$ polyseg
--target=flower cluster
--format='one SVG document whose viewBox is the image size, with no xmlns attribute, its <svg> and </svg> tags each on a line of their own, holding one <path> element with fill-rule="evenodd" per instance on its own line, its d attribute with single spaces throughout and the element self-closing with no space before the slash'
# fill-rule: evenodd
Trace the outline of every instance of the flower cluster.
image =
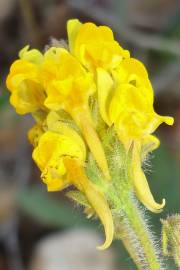
<svg viewBox="0 0 180 270">
<path fill-rule="evenodd" d="M 146 207 L 154 212 L 160 211 L 166 202 L 159 204 L 155 202 L 150 190 L 144 173 L 141 167 L 144 160 L 148 153 L 158 147 L 160 141 L 152 134 L 162 122 L 173 125 L 173 118 L 159 115 L 153 109 L 153 90 L 146 69 L 142 63 L 135 59 L 130 57 L 130 53 L 122 48 L 114 38 L 112 31 L 106 26 L 97 26 L 92 23 L 82 23 L 75 19 L 67 21 L 68 49 L 61 47 L 49 47 L 44 54 L 35 49 L 29 50 L 29 45 L 19 52 L 19 59 L 12 64 L 7 80 L 7 87 L 11 93 L 10 102 L 19 114 L 31 113 L 36 121 L 35 125 L 29 132 L 28 137 L 34 148 L 33 153 L 33 158 L 41 171 L 41 177 L 49 191 L 61 190 L 71 185 L 75 186 L 83 196 L 83 202 L 89 215 L 96 213 L 104 226 L 106 237 L 105 244 L 99 248 L 107 248 L 113 240 L 113 221 L 111 207 L 107 194 L 112 185 L 112 175 L 102 140 L 102 134 L 106 133 L 108 129 L 112 128 L 116 134 L 120 144 L 122 144 L 127 154 L 130 148 L 132 153 L 131 162 L 131 176 L 133 189 L 137 197 Z M 92 175 L 89 177 L 87 170 L 89 157 L 93 158 L 103 177 L 103 184 L 97 184 Z"/>
</svg>

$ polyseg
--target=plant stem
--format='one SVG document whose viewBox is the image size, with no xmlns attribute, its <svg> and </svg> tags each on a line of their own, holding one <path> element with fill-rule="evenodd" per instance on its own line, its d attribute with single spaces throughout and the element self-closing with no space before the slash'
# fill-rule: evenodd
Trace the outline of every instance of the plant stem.
<svg viewBox="0 0 180 270">
<path fill-rule="evenodd" d="M 125 208 L 122 213 L 121 217 L 115 216 L 115 237 L 122 240 L 123 243 L 132 258 L 138 269 L 143 270 L 159 270 L 164 269 L 161 263 L 158 253 L 159 253 L 156 249 L 156 245 L 152 236 L 144 219 L 144 215 L 138 207 L 136 202 L 134 198 L 130 197 L 126 199 L 125 204 L 124 202 Z"/>
</svg>

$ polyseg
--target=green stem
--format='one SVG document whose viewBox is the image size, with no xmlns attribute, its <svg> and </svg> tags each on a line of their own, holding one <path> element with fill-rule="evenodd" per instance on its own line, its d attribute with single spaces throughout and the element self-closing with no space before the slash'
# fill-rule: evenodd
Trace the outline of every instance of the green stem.
<svg viewBox="0 0 180 270">
<path fill-rule="evenodd" d="M 122 213 L 121 217 L 114 215 L 115 219 L 115 237 L 122 240 L 123 243 L 130 255 L 134 261 L 138 269 L 143 270 L 141 269 L 152 270 L 159 270 L 164 269 L 160 261 L 161 261 L 158 255 L 158 250 L 157 252 L 153 238 L 144 219 L 144 215 L 138 207 L 135 199 L 130 197 L 126 197 L 126 199 L 123 204 L 125 207 Z M 122 200 L 121 203 L 122 205 Z"/>
</svg>

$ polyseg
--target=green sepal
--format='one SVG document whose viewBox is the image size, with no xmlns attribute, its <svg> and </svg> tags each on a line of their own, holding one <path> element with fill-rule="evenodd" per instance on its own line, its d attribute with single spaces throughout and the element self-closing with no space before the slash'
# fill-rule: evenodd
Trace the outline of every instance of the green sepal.
<svg viewBox="0 0 180 270">
<path fill-rule="evenodd" d="M 67 191 L 66 196 L 74 201 L 79 205 L 83 206 L 84 208 L 84 213 L 86 214 L 87 218 L 89 218 L 93 216 L 94 214 L 95 216 L 95 212 L 94 210 L 89 203 L 85 195 L 81 192 L 76 190 L 73 190 L 68 192 Z"/>
<path fill-rule="evenodd" d="M 71 190 L 73 191 L 68 191 L 66 194 L 66 196 L 76 202 L 76 203 L 81 205 L 85 207 L 91 207 L 85 195 L 81 192 L 76 190 Z"/>
<path fill-rule="evenodd" d="M 92 154 L 90 153 L 88 156 L 88 160 L 85 168 L 88 178 L 97 186 L 98 186 L 101 191 L 105 191 L 107 184 L 105 180 L 104 182 L 104 177 L 95 160 Z"/>
<path fill-rule="evenodd" d="M 114 187 L 118 187 L 122 190 L 128 190 L 132 187 L 130 179 L 130 175 L 132 158 L 132 148 L 131 146 L 127 152 L 124 146 L 120 141 L 116 132 L 114 128 L 114 126 L 113 126 L 111 127 L 110 127 L 106 133 L 106 134 L 103 139 L 103 147 L 104 147 L 111 175 Z"/>
<path fill-rule="evenodd" d="M 161 219 L 162 227 L 162 247 L 164 256 L 169 256 L 173 257 L 177 266 L 180 267 L 180 215 L 176 214 L 171 216 L 170 216 L 166 219 Z"/>
</svg>

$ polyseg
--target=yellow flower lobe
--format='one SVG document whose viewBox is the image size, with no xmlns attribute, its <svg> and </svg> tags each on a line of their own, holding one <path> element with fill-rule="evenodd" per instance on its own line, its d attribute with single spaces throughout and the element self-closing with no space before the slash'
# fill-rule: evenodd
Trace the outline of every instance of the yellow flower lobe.
<svg viewBox="0 0 180 270">
<path fill-rule="evenodd" d="M 23 59 L 19 59 L 14 62 L 11 66 L 10 71 L 7 77 L 6 83 L 7 87 L 11 93 L 10 99 L 10 103 L 14 106 L 18 114 L 25 114 L 31 112 L 33 112 L 41 108 L 43 108 L 44 104 L 45 96 L 44 90 L 40 82 L 39 75 L 39 66 L 36 64 Z"/>
<path fill-rule="evenodd" d="M 94 72 L 97 67 L 101 67 L 109 70 L 117 66 L 122 59 L 129 57 L 129 52 L 121 48 L 118 42 L 114 40 L 113 32 L 109 27 L 105 26 L 97 26 L 93 23 L 86 23 L 82 24 L 77 20 L 69 20 L 67 25 L 68 37 L 70 44 L 70 49 L 73 55 L 75 55 L 85 67 Z"/>
</svg>

